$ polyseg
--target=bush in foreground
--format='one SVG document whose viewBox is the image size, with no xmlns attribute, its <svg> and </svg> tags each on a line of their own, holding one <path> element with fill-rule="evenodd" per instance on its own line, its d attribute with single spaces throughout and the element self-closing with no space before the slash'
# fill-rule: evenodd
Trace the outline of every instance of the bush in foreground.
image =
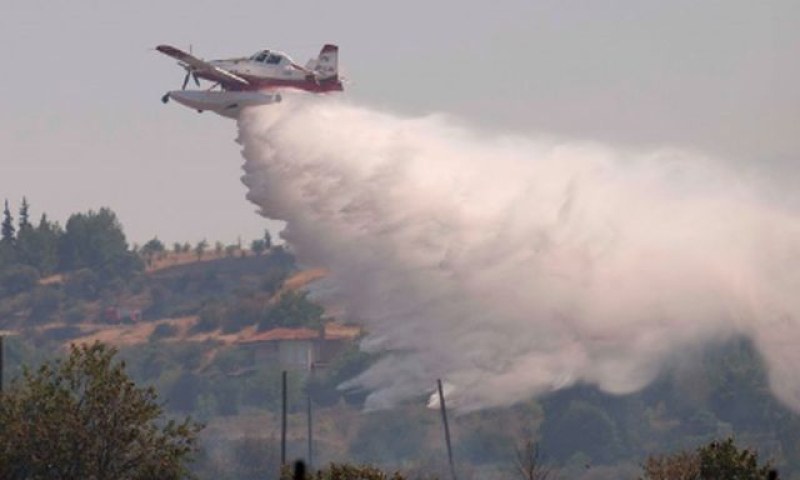
<svg viewBox="0 0 800 480">
<path fill-rule="evenodd" d="M 177 479 L 188 476 L 187 463 L 197 447 L 197 434 L 201 427 L 187 419 L 182 422 L 162 421 L 162 409 L 152 388 L 138 388 L 125 372 L 123 363 L 113 361 L 116 351 L 99 343 L 72 347 L 68 358 L 46 363 L 34 371 L 27 370 L 0 398 L 0 479 L 56 478 Z"/>
<path fill-rule="evenodd" d="M 777 472 L 772 469 L 769 463 L 760 463 L 756 452 L 750 449 L 737 447 L 732 438 L 720 441 L 714 441 L 697 449 L 693 452 L 680 452 L 676 454 L 663 456 L 655 456 L 648 458 L 643 467 L 644 471 L 643 480 L 765 480 L 778 478 Z"/>
</svg>

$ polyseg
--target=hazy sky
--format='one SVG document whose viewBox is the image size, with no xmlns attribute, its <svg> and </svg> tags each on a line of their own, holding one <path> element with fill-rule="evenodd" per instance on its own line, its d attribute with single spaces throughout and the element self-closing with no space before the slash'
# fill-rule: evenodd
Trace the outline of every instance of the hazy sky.
<svg viewBox="0 0 800 480">
<path fill-rule="evenodd" d="M 544 133 L 648 149 L 668 145 L 704 151 L 787 186 L 799 179 L 800 115 L 800 1 L 563 1 L 349 1 L 328 2 L 210 1 L 72 1 L 0 0 L 0 58 L 4 62 L 0 116 L 0 195 L 16 204 L 26 194 L 37 217 L 43 210 L 63 222 L 71 212 L 108 205 L 118 213 L 131 240 L 141 242 L 157 234 L 164 240 L 248 240 L 261 234 L 266 224 L 245 199 L 235 122 L 207 113 L 200 115 L 174 104 L 162 105 L 158 99 L 167 90 L 179 88 L 184 73 L 170 59 L 151 50 L 156 44 L 193 45 L 195 54 L 207 58 L 247 55 L 263 47 L 283 50 L 302 63 L 328 41 L 340 44 L 340 65 L 351 81 L 346 96 L 360 104 L 412 115 L 443 111 L 489 132 Z M 798 204 L 796 193 L 785 194 Z"/>
</svg>

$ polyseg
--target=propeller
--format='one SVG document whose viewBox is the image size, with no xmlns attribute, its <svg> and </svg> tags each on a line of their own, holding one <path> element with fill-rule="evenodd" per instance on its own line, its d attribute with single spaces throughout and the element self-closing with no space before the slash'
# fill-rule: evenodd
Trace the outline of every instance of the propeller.
<svg viewBox="0 0 800 480">
<path fill-rule="evenodd" d="M 196 86 L 200 87 L 199 79 L 196 73 L 192 67 L 188 65 L 184 64 L 183 65 L 186 70 L 186 74 L 183 81 L 181 90 L 185 90 L 188 84 L 190 76 L 193 79 Z M 193 48 L 192 44 L 189 44 L 189 54 L 193 56 Z"/>
<path fill-rule="evenodd" d="M 186 69 L 186 74 L 183 81 L 182 86 L 182 90 L 185 90 L 188 84 L 190 77 L 193 79 L 196 86 L 200 87 L 200 82 L 198 76 L 194 70 L 187 66 Z"/>
</svg>

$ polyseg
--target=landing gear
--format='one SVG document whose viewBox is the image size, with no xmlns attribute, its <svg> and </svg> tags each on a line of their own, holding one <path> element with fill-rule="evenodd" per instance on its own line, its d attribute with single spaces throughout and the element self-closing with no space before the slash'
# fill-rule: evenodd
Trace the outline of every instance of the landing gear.
<svg viewBox="0 0 800 480">
<path fill-rule="evenodd" d="M 170 98 L 169 93 L 165 93 L 161 98 L 162 103 L 167 104 Z"/>
</svg>

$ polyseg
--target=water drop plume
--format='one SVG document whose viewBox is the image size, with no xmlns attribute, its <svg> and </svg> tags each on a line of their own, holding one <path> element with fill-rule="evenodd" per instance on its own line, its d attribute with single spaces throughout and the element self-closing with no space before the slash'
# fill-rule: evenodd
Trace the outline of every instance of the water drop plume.
<svg viewBox="0 0 800 480">
<path fill-rule="evenodd" d="M 348 384 L 370 390 L 366 408 L 384 408 L 431 391 L 436 378 L 445 378 L 451 387 L 449 404 L 463 410 L 505 405 L 578 383 L 592 384 L 607 392 L 621 395 L 642 388 L 682 354 L 736 335 L 750 336 L 765 359 L 774 393 L 786 404 L 800 409 L 800 377 L 794 372 L 800 356 L 800 224 L 796 215 L 762 201 L 736 173 L 701 155 L 674 150 L 638 152 L 584 142 L 483 134 L 441 114 L 409 119 L 338 100 L 298 97 L 277 105 L 246 111 L 238 122 L 248 196 L 266 217 L 286 221 L 283 237 L 304 264 L 329 268 L 331 282 L 349 317 L 363 322 L 369 332 L 361 348 L 385 353 L 379 362 Z"/>
</svg>

